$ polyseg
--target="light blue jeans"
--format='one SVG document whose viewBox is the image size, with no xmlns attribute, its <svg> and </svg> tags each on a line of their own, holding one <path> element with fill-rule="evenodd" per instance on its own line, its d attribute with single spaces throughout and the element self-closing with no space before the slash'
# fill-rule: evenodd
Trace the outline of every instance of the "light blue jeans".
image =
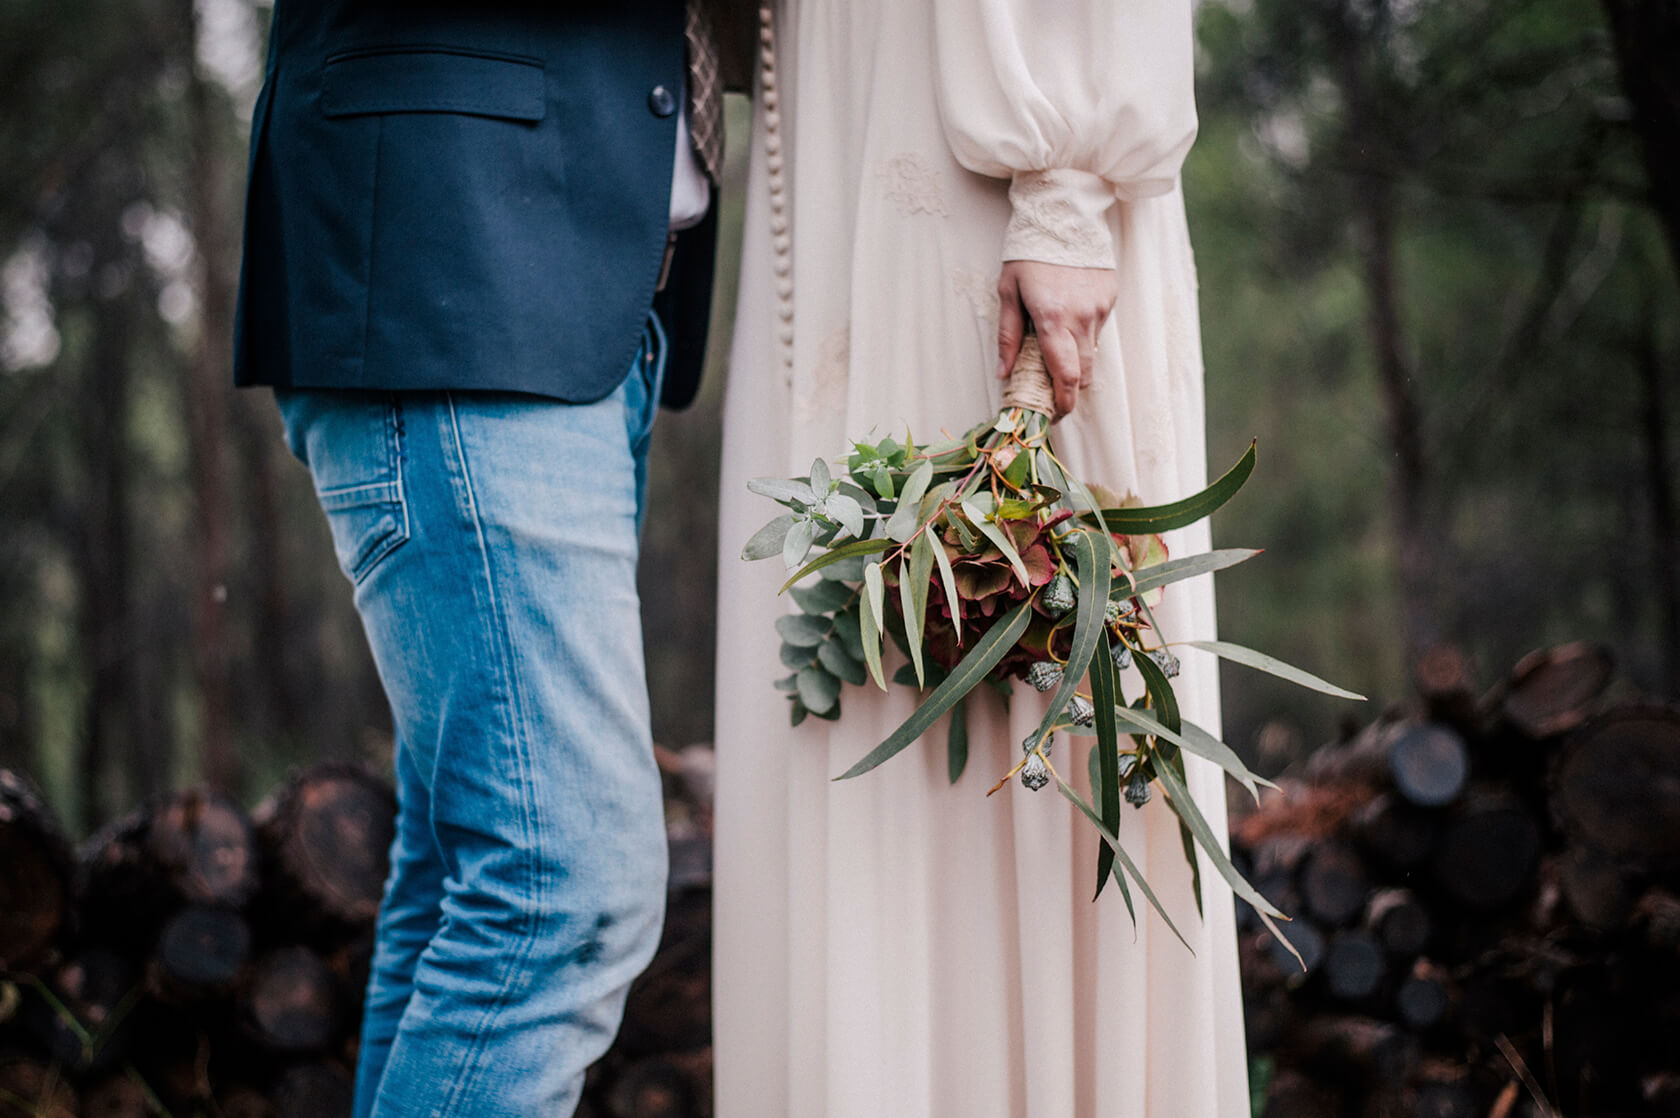
<svg viewBox="0 0 1680 1118">
<path fill-rule="evenodd" d="M 657 405 L 666 347 L 656 319 L 651 319 L 642 352 L 623 384 L 605 400 L 586 406 L 505 394 L 277 392 L 291 448 L 311 472 L 394 714 L 399 815 L 367 995 L 354 1108 L 355 1118 L 549 1118 L 574 1112 L 586 1067 L 606 1051 L 619 1025 L 628 985 L 653 956 L 663 919 L 666 861 L 659 779 L 652 755 L 635 572 L 649 433 Z"/>
</svg>

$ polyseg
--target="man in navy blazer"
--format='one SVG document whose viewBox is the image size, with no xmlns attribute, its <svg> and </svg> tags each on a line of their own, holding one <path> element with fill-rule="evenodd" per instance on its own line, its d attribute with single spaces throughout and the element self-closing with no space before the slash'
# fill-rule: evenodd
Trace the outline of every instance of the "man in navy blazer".
<svg viewBox="0 0 1680 1118">
<path fill-rule="evenodd" d="M 660 398 L 680 406 L 693 396 L 701 362 L 714 241 L 705 155 L 691 144 L 683 0 L 624 0 L 620 4 L 474 0 L 276 0 L 266 81 L 254 115 L 235 373 L 239 383 L 274 387 L 292 449 L 309 467 L 393 710 L 399 817 L 370 980 L 357 1075 L 355 1115 L 539 1118 L 573 1112 L 586 1068 L 612 1041 L 629 983 L 652 956 L 663 915 L 665 847 L 658 775 L 652 759 L 635 576 L 648 432 Z"/>
</svg>

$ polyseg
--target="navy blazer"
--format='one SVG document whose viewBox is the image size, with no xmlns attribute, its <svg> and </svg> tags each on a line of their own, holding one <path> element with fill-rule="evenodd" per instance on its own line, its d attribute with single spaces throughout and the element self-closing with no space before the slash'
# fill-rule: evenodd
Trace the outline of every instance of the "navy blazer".
<svg viewBox="0 0 1680 1118">
<path fill-rule="evenodd" d="M 265 83 L 254 112 L 235 352 L 235 382 L 301 388 L 504 390 L 588 403 L 612 392 L 631 366 L 664 264 L 678 105 L 685 72 L 682 0 L 575 3 L 553 0 L 276 0 Z M 716 215 L 682 237 L 660 308 L 673 336 L 664 401 L 679 407 L 693 397 L 703 353 Z"/>
</svg>

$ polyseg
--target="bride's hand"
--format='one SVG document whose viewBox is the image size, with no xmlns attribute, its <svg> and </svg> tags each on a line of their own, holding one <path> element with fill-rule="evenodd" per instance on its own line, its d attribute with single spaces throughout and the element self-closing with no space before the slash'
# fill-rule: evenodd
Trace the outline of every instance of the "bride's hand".
<svg viewBox="0 0 1680 1118">
<path fill-rule="evenodd" d="M 1020 347 L 1026 320 L 1030 319 L 1036 331 L 1053 385 L 1057 420 L 1074 411 L 1079 390 L 1090 386 L 1098 335 L 1118 298 L 1118 278 L 1114 269 L 1074 267 L 1014 259 L 1003 264 L 998 286 L 1000 299 L 998 376 L 1007 378 Z"/>
</svg>

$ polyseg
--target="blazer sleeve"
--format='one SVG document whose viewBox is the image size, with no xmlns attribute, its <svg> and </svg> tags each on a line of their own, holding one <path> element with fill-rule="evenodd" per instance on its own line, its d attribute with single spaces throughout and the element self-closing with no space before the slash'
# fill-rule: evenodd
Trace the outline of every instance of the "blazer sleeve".
<svg viewBox="0 0 1680 1118">
<path fill-rule="evenodd" d="M 1108 213 L 1117 201 L 1165 194 L 1173 188 L 1197 128 L 1193 91 L 1193 39 L 1190 0 L 935 0 L 935 60 L 942 125 L 956 159 L 970 171 L 1010 181 L 1012 212 L 1003 257 L 1087 267 L 1112 267 L 1115 261 Z"/>
</svg>

